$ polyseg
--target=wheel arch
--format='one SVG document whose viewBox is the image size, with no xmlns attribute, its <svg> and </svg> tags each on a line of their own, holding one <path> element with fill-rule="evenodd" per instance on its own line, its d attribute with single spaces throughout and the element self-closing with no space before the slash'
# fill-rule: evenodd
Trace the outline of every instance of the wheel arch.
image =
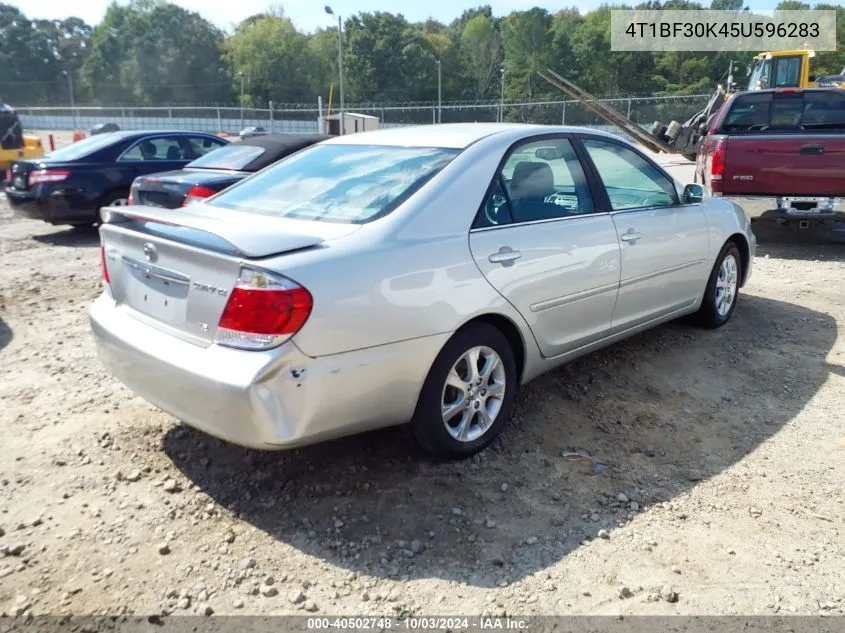
<svg viewBox="0 0 845 633">
<path fill-rule="evenodd" d="M 734 242 L 739 250 L 741 259 L 742 273 L 740 287 L 744 286 L 746 281 L 749 268 L 750 258 L 750 247 L 747 238 L 741 233 L 737 232 L 732 234 L 725 242 Z"/>
<path fill-rule="evenodd" d="M 518 383 L 521 383 L 524 375 L 527 351 L 525 341 L 519 328 L 512 319 L 499 313 L 485 313 L 476 316 L 466 322 L 457 329 L 456 332 L 464 330 L 476 323 L 486 323 L 498 329 L 505 337 L 510 345 L 516 359 Z"/>
</svg>

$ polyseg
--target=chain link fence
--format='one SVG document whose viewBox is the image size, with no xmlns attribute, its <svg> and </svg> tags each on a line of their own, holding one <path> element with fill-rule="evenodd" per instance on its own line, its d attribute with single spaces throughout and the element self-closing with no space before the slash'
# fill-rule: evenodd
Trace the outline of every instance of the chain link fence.
<svg viewBox="0 0 845 633">
<path fill-rule="evenodd" d="M 222 107 L 65 107 L 16 107 L 26 129 L 35 130 L 86 130 L 99 123 L 115 122 L 123 129 L 173 129 L 235 134 L 245 127 L 260 126 L 271 132 L 309 133 L 318 131 L 318 119 L 321 113 L 318 108 L 305 106 L 265 109 Z M 614 129 L 579 102 L 571 100 L 534 102 L 473 104 L 467 103 L 427 104 L 352 104 L 345 106 L 345 111 L 371 115 L 379 118 L 381 127 L 446 123 L 503 121 L 540 124 L 569 125 Z M 655 121 L 669 122 L 673 119 L 683 122 L 705 106 L 710 95 L 675 96 L 599 99 L 647 129 Z"/>
</svg>

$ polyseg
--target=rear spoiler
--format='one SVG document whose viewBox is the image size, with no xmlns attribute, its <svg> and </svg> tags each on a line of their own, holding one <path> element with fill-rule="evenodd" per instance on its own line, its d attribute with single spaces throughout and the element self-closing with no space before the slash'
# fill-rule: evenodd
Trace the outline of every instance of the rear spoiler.
<svg viewBox="0 0 845 633">
<path fill-rule="evenodd" d="M 281 253 L 317 246 L 325 241 L 325 237 L 306 232 L 293 230 L 291 221 L 260 214 L 213 208 L 199 202 L 177 209 L 168 209 L 141 205 L 104 207 L 99 211 L 103 225 L 119 225 L 131 222 L 148 222 L 166 226 L 194 230 L 211 236 L 227 244 L 236 255 L 248 258 L 259 258 Z"/>
</svg>

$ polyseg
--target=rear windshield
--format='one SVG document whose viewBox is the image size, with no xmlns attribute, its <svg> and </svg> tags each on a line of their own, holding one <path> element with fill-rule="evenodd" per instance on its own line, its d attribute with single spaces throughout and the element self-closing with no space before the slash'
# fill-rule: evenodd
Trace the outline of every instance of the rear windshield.
<svg viewBox="0 0 845 633">
<path fill-rule="evenodd" d="M 743 95 L 735 98 L 725 119 L 721 126 L 721 131 L 728 133 L 756 132 L 769 130 L 783 132 L 808 130 L 817 131 L 845 131 L 845 92 L 830 92 L 802 92 L 762 93 Z"/>
<path fill-rule="evenodd" d="M 291 156 L 215 196 L 209 203 L 214 206 L 275 216 L 344 223 L 363 223 L 389 213 L 453 159 L 460 151 L 455 149 L 328 144 L 314 146 Z"/>
<path fill-rule="evenodd" d="M 234 143 L 219 148 L 211 151 L 190 163 L 186 166 L 197 168 L 229 170 L 238 170 L 242 169 L 251 162 L 266 152 L 263 147 L 242 145 Z"/>
<path fill-rule="evenodd" d="M 80 158 L 120 141 L 124 137 L 110 133 L 102 133 L 72 143 L 47 154 L 48 158 L 60 161 L 68 161 Z"/>
</svg>

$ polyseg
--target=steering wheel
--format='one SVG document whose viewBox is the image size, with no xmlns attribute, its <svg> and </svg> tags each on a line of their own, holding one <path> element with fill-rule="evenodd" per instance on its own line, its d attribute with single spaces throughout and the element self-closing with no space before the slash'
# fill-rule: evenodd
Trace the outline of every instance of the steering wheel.
<svg viewBox="0 0 845 633">
<path fill-rule="evenodd" d="M 644 198 L 641 202 L 639 206 L 645 207 L 652 206 L 657 203 L 666 201 L 666 194 L 663 192 L 656 192 Z M 650 201 L 654 200 L 654 202 Z"/>
<path fill-rule="evenodd" d="M 498 215 L 501 210 L 506 204 L 507 201 L 504 195 L 498 194 L 493 194 L 490 198 L 485 206 L 485 216 L 488 222 L 492 225 L 498 225 L 499 223 Z"/>
</svg>

